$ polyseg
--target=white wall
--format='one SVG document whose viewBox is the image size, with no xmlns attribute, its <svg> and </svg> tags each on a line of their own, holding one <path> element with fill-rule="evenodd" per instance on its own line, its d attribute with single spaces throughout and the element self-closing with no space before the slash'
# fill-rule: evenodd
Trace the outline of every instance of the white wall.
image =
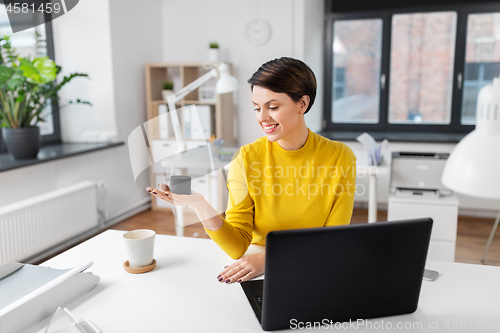
<svg viewBox="0 0 500 333">
<path fill-rule="evenodd" d="M 323 116 L 324 92 L 324 61 L 323 57 L 324 51 L 324 40 L 325 36 L 324 31 L 324 0 L 302 0 L 303 5 L 304 25 L 304 41 L 302 49 L 304 54 L 302 59 L 308 64 L 315 74 L 318 84 L 317 93 L 314 105 L 306 116 L 306 122 L 309 128 L 314 131 L 321 131 L 321 124 Z"/>
<path fill-rule="evenodd" d="M 116 109 L 116 119 L 119 141 L 126 141 L 131 131 L 146 121 L 147 108 L 145 94 L 145 64 L 149 62 L 157 62 L 162 61 L 162 25 L 161 0 L 149 0 L 139 7 L 136 1 L 111 0 L 110 4 L 113 63 L 114 101 Z"/>
<path fill-rule="evenodd" d="M 161 1 L 148 0 L 147 6 L 137 6 L 137 1 L 99 0 L 86 0 L 81 2 L 67 14 L 54 21 L 54 36 L 56 48 L 56 63 L 62 66 L 65 72 L 88 72 L 92 79 L 77 78 L 60 94 L 63 98 L 67 96 L 89 99 L 94 104 L 93 108 L 85 106 L 70 106 L 61 113 L 64 141 L 80 141 L 86 131 L 107 132 L 114 132 L 120 141 L 126 141 L 130 131 L 144 122 L 146 118 L 144 91 L 144 63 L 154 61 L 160 61 L 162 57 L 160 21 L 161 23 Z M 122 146 L 0 173 L 0 206 L 78 182 L 85 179 L 98 181 L 103 180 L 107 186 L 107 204 L 108 220 L 148 201 L 150 196 L 142 189 L 136 186 L 132 175 L 127 146 Z"/>
<path fill-rule="evenodd" d="M 63 104 L 70 99 L 80 98 L 91 102 L 93 107 L 86 105 L 68 105 L 62 108 L 60 112 L 62 137 L 64 142 L 104 141 L 100 139 L 99 133 L 110 138 L 116 138 L 116 128 L 112 66 L 111 38 L 109 1 L 88 0 L 79 2 L 75 8 L 64 15 L 52 21 L 56 63 L 62 66 L 62 71 L 58 79 L 61 80 L 62 76 L 74 72 L 87 73 L 91 79 L 81 78 L 76 78 L 61 89 L 59 95 Z"/>
<path fill-rule="evenodd" d="M 252 142 L 265 134 L 257 124 L 251 102 L 251 94 L 247 81 L 260 65 L 267 61 L 284 56 L 296 57 L 303 60 L 307 59 L 304 47 L 311 45 L 311 41 L 303 32 L 306 18 L 304 13 L 306 6 L 309 10 L 308 23 L 312 21 L 312 12 L 317 13 L 319 7 L 323 8 L 323 0 L 197 0 L 164 0 L 162 9 L 164 42 L 163 49 L 164 61 L 203 61 L 208 59 L 208 43 L 213 40 L 218 41 L 221 49 L 221 59 L 230 62 L 234 65 L 234 74 L 240 85 L 236 97 L 236 111 L 238 144 L 246 144 Z M 267 20 L 271 27 L 271 38 L 264 46 L 253 46 L 246 41 L 244 35 L 245 25 L 254 18 L 261 18 Z M 321 62 L 314 59 L 313 70 L 318 74 Z M 308 113 L 320 113 L 320 107 L 316 105 L 316 110 L 312 110 Z M 313 40 L 317 43 L 318 37 L 314 35 Z"/>
</svg>

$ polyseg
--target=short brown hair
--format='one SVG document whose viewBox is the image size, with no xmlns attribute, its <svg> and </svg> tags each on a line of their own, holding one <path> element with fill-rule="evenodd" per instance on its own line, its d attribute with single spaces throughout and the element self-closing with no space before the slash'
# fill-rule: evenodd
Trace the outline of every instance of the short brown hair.
<svg viewBox="0 0 500 333">
<path fill-rule="evenodd" d="M 303 62 L 297 59 L 286 57 L 282 57 L 264 63 L 252 76 L 247 82 L 251 84 L 251 90 L 253 91 L 254 86 L 259 86 L 278 93 L 286 93 L 296 104 L 305 95 L 309 96 L 310 100 L 308 107 L 305 113 L 309 111 L 313 104 L 316 96 L 317 82 L 313 71 Z"/>
</svg>

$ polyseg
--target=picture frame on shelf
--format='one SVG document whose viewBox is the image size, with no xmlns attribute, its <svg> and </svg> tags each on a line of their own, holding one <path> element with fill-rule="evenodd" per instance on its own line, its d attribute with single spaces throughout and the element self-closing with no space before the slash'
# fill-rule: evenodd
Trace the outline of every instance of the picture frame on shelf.
<svg viewBox="0 0 500 333">
<path fill-rule="evenodd" d="M 200 101 L 209 102 L 216 102 L 216 96 L 215 87 L 200 87 L 199 90 L 199 99 Z"/>
</svg>

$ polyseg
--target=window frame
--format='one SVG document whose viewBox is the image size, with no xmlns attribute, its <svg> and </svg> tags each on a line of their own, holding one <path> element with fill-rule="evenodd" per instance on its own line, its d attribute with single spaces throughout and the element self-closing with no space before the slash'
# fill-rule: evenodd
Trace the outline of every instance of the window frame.
<svg viewBox="0 0 500 333">
<path fill-rule="evenodd" d="M 416 6 L 379 10 L 336 12 L 330 9 L 328 3 L 326 7 L 325 27 L 324 64 L 324 100 L 323 131 L 344 132 L 406 133 L 426 135 L 430 133 L 455 134 L 466 134 L 473 130 L 475 125 L 461 124 L 462 108 L 462 99 L 465 68 L 465 61 L 468 15 L 473 14 L 500 12 L 500 4 L 494 3 L 483 3 L 475 4 L 471 3 L 466 4 L 450 5 L 438 5 Z M 455 50 L 453 70 L 450 124 L 399 124 L 389 123 L 388 115 L 389 109 L 391 40 L 392 32 L 392 15 L 403 14 L 437 12 L 442 11 L 455 11 L 457 15 Z M 335 21 L 340 20 L 371 19 L 376 18 L 382 19 L 382 37 L 381 76 L 385 74 L 385 90 L 380 85 L 379 116 L 379 122 L 375 124 L 359 123 L 336 123 L 332 122 L 333 82 L 333 53 L 332 49 L 334 33 L 333 29 Z M 461 74 L 461 83 L 460 90 L 457 80 Z"/>
<path fill-rule="evenodd" d="M 369 11 L 365 12 L 333 13 L 327 17 L 327 23 L 325 51 L 325 94 L 325 105 L 324 109 L 325 113 L 326 126 L 325 130 L 339 130 L 350 131 L 359 130 L 366 131 L 370 130 L 379 131 L 385 130 L 380 121 L 383 116 L 383 106 L 388 103 L 381 92 L 379 100 L 379 123 L 334 123 L 331 121 L 332 117 L 333 89 L 333 53 L 332 48 L 334 36 L 333 25 L 336 20 L 377 19 L 382 19 L 382 38 L 381 53 L 383 56 L 387 40 L 385 37 L 386 27 L 386 13 L 382 11 Z M 382 76 L 386 71 L 384 60 L 382 55 L 380 73 Z"/>
<path fill-rule="evenodd" d="M 41 145 L 43 146 L 48 145 L 60 143 L 62 142 L 61 135 L 61 131 L 59 111 L 59 105 L 57 101 L 51 101 L 51 110 L 53 125 L 53 133 L 51 134 L 42 135 Z M 54 45 L 53 32 L 51 18 L 51 14 L 44 13 L 45 20 L 44 27 L 45 25 L 45 30 L 47 54 L 49 58 L 55 61 L 55 52 Z M 0 127 L 0 153 L 7 151 L 5 145 L 3 141 L 2 133 L 2 129 Z M 0 5 L 3 5 L 3 1 L 2 3 Z"/>
</svg>

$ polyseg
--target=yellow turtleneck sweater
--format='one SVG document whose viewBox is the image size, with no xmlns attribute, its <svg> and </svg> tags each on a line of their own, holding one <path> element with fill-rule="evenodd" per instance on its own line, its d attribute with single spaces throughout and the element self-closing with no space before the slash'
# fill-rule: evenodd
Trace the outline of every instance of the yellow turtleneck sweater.
<svg viewBox="0 0 500 333">
<path fill-rule="evenodd" d="M 233 259 L 241 257 L 246 251 L 250 243 L 265 245 L 266 236 L 270 231 L 340 225 L 349 224 L 352 215 L 356 176 L 356 158 L 351 149 L 345 144 L 322 137 L 308 129 L 309 135 L 304 146 L 294 151 L 286 151 L 276 142 L 271 142 L 264 136 L 250 144 L 243 146 L 231 163 L 228 178 L 229 199 L 223 226 L 217 231 L 206 230 L 210 237 Z"/>
</svg>

